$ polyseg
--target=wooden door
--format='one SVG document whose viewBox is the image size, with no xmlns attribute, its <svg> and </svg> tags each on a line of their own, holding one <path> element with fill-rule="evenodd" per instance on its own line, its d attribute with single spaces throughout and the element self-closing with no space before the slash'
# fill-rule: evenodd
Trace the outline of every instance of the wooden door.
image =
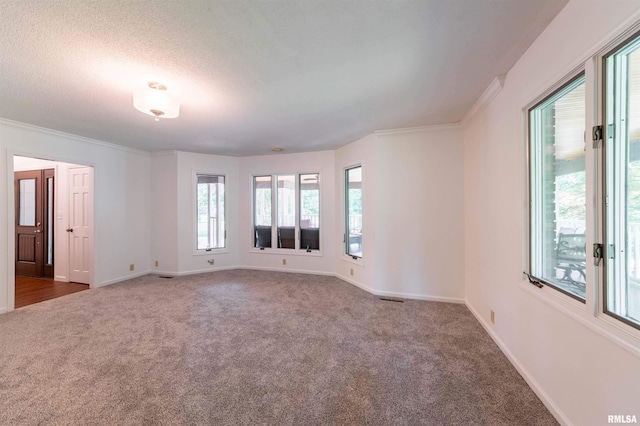
<svg viewBox="0 0 640 426">
<path fill-rule="evenodd" d="M 90 279 L 93 255 L 93 169 L 89 167 L 69 168 L 70 198 L 69 227 L 67 231 L 70 236 L 70 282 L 90 284 Z"/>
<path fill-rule="evenodd" d="M 15 218 L 15 243 L 16 247 L 15 254 L 16 261 L 15 270 L 16 275 L 43 277 L 44 267 L 43 220 L 42 170 L 15 172 L 14 180 L 16 213 Z"/>
<path fill-rule="evenodd" d="M 53 278 L 54 270 L 53 264 L 54 250 L 54 226 L 55 222 L 53 218 L 55 196 L 54 191 L 55 170 L 51 169 L 41 170 L 23 171 L 14 173 L 15 202 L 16 210 L 15 218 L 16 268 L 16 275 Z"/>
</svg>

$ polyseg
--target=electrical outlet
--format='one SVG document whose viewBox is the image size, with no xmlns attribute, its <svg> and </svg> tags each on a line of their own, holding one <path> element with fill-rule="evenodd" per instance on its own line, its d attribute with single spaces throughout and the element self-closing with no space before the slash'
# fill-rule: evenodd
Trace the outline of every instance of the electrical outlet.
<svg viewBox="0 0 640 426">
<path fill-rule="evenodd" d="M 214 265 L 214 261 L 215 263 L 214 259 L 209 259 L 208 262 L 210 265 Z"/>
<path fill-rule="evenodd" d="M 495 314 L 493 310 L 490 311 L 490 315 L 491 323 L 494 324 L 495 324 Z"/>
<path fill-rule="evenodd" d="M 286 265 L 286 259 L 282 259 L 282 265 Z"/>
<path fill-rule="evenodd" d="M 155 267 L 158 267 L 159 265 L 159 263 L 156 259 L 155 263 Z"/>
<path fill-rule="evenodd" d="M 354 271 L 353 268 L 350 268 L 350 275 L 353 276 L 354 275 Z"/>
<path fill-rule="evenodd" d="M 129 270 L 132 271 L 134 271 L 134 264 L 130 264 L 129 266 Z"/>
</svg>

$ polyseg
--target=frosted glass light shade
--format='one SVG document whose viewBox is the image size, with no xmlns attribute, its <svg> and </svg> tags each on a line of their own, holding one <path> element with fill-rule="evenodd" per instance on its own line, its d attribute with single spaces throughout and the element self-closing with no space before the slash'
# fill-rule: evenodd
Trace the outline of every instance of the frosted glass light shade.
<svg viewBox="0 0 640 426">
<path fill-rule="evenodd" d="M 176 98 L 172 96 L 167 92 L 166 87 L 158 83 L 149 83 L 148 87 L 135 88 L 133 96 L 133 103 L 135 108 L 144 113 L 159 118 L 175 118 L 179 116 L 180 108 L 180 104 Z"/>
</svg>

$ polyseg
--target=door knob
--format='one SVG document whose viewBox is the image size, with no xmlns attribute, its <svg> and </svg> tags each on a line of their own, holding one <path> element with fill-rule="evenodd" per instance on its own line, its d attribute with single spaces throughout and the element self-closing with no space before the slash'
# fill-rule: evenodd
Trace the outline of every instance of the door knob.
<svg viewBox="0 0 640 426">
<path fill-rule="evenodd" d="M 34 233 L 41 233 L 41 230 L 34 230 Z"/>
<path fill-rule="evenodd" d="M 66 228 L 66 232 L 73 232 L 73 229 L 72 228 L 68 228 L 67 230 Z"/>
</svg>

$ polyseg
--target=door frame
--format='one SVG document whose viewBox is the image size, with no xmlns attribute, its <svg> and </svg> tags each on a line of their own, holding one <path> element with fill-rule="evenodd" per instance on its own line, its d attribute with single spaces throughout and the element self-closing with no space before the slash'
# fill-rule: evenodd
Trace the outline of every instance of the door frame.
<svg viewBox="0 0 640 426">
<path fill-rule="evenodd" d="M 7 148 L 5 161 L 6 163 L 6 174 L 4 178 L 7 183 L 7 211 L 6 222 L 4 227 L 7 232 L 7 252 L 8 256 L 7 263 L 7 302 L 8 300 L 7 312 L 12 312 L 15 308 L 15 191 L 13 183 L 14 169 L 14 156 L 19 156 L 58 162 L 70 163 L 93 168 L 93 186 L 94 194 L 92 208 L 94 213 L 93 232 L 93 252 L 90 260 L 91 264 L 91 269 L 89 283 L 90 290 L 96 288 L 95 283 L 95 264 L 97 241 L 97 219 L 95 206 L 96 198 L 95 193 L 96 183 L 99 177 L 99 168 L 95 163 L 77 159 L 55 155 L 44 155 L 39 153 L 27 151 L 23 151 Z"/>
<path fill-rule="evenodd" d="M 42 188 L 43 192 L 43 267 L 43 277 L 55 279 L 55 264 L 57 254 L 55 248 L 55 242 L 58 231 L 56 224 L 56 217 L 55 213 L 57 205 L 58 192 L 56 188 L 58 184 L 57 167 L 43 170 L 43 184 Z M 52 264 L 47 263 L 48 248 L 49 244 L 52 244 Z M 53 180 L 53 186 L 50 193 L 48 190 L 47 183 L 49 179 Z M 51 229 L 51 236 L 48 231 L 49 226 Z M 49 212 L 49 204 L 53 211 Z M 54 199 L 50 202 L 50 196 Z M 54 241 L 48 241 L 51 237 Z M 48 213 L 51 213 L 50 219 Z"/>
</svg>

